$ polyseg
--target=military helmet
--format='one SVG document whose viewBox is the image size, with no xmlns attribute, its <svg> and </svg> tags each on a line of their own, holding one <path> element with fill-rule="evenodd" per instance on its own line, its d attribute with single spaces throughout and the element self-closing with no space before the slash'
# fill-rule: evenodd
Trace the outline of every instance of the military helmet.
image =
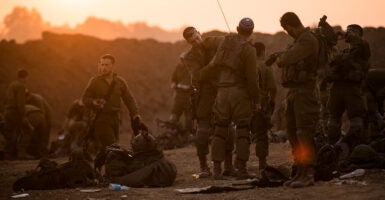
<svg viewBox="0 0 385 200">
<path fill-rule="evenodd" d="M 142 132 L 134 137 L 131 143 L 133 152 L 136 153 L 141 152 L 145 152 L 157 149 L 157 146 L 155 138 L 150 134 L 146 132 Z"/>
</svg>

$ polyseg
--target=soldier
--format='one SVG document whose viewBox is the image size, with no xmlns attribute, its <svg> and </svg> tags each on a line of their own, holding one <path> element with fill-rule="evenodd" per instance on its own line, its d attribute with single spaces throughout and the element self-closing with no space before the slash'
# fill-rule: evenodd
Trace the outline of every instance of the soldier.
<svg viewBox="0 0 385 200">
<path fill-rule="evenodd" d="M 216 88 L 215 84 L 216 82 L 215 73 L 207 66 L 215 54 L 219 44 L 223 39 L 223 37 L 208 37 L 203 40 L 199 32 L 193 27 L 187 27 L 183 32 L 184 39 L 192 46 L 191 48 L 182 59 L 184 63 L 189 69 L 193 75 L 193 84 L 197 86 L 199 95 L 196 104 L 196 112 L 197 128 L 195 142 L 200 165 L 200 170 L 199 177 L 207 177 L 211 175 L 211 173 L 207 163 L 207 156 L 209 152 L 209 140 L 212 124 L 212 106 L 213 106 L 216 94 Z M 228 169 L 232 168 L 232 152 L 230 152 L 228 156 Z"/>
<path fill-rule="evenodd" d="M 42 127 L 41 132 L 38 137 L 32 137 L 33 143 L 36 143 L 37 149 L 31 149 L 37 157 L 40 157 L 47 154 L 48 152 L 48 147 L 50 134 L 51 126 L 51 108 L 47 101 L 40 95 L 39 94 L 33 93 L 28 90 L 26 92 L 26 104 L 32 105 L 40 109 L 44 116 L 45 123 L 45 127 Z"/>
<path fill-rule="evenodd" d="M 298 166 L 297 174 L 283 185 L 295 188 L 309 186 L 314 184 L 315 145 L 313 139 L 315 134 L 315 130 L 319 114 L 319 105 L 317 100 L 315 87 L 316 83 L 318 63 L 318 54 L 319 44 L 317 38 L 311 33 L 309 28 L 305 28 L 296 14 L 292 12 L 287 12 L 281 17 L 280 22 L 281 26 L 289 35 L 295 39 L 294 43 L 284 52 L 277 56 L 276 64 L 282 69 L 282 86 L 289 89 L 286 98 L 287 106 L 286 110 L 287 132 L 288 138 L 290 142 L 294 159 L 294 165 Z"/>
<path fill-rule="evenodd" d="M 340 140 L 341 132 L 341 117 L 346 109 L 350 123 L 350 128 L 346 136 L 343 140 L 343 143 L 348 144 L 350 149 L 363 142 L 363 119 L 365 111 L 361 90 L 362 83 L 366 77 L 369 66 L 370 51 L 368 43 L 362 39 L 363 34 L 363 30 L 359 25 L 353 24 L 347 27 L 347 31 L 345 37 L 345 42 L 349 43 L 349 48 L 345 49 L 333 59 L 330 65 L 331 67 L 331 73 L 327 79 L 333 84 L 330 90 L 329 105 L 329 110 L 330 114 L 328 122 L 328 134 L 330 144 L 335 144 Z"/>
<path fill-rule="evenodd" d="M 261 111 L 254 113 L 251 123 L 251 131 L 256 144 L 255 149 L 255 153 L 259 160 L 259 171 L 263 170 L 267 165 L 266 158 L 268 155 L 268 131 L 272 126 L 271 120 L 271 116 L 274 110 L 276 92 L 277 88 L 275 84 L 275 80 L 273 72 L 271 67 L 265 65 L 265 45 L 260 42 L 255 42 L 253 45 L 256 51 L 257 59 L 257 65 L 259 77 L 260 96 L 261 104 Z"/>
<path fill-rule="evenodd" d="M 171 89 L 175 89 L 176 93 L 174 99 L 174 104 L 173 106 L 171 115 L 169 120 L 173 123 L 178 123 L 181 115 L 184 114 L 185 120 L 185 126 L 189 134 L 193 133 L 192 132 L 192 129 L 190 103 L 190 90 L 192 89 L 190 86 L 190 74 L 188 68 L 184 64 L 180 63 L 176 66 L 176 67 L 172 75 Z"/>
<path fill-rule="evenodd" d="M 234 122 L 236 126 L 236 150 L 235 167 L 238 169 L 237 174 L 238 178 L 245 178 L 249 177 L 246 166 L 250 152 L 250 122 L 253 110 L 260 111 L 258 80 L 258 76 L 256 66 L 256 54 L 255 49 L 251 46 L 247 40 L 253 32 L 254 24 L 250 18 L 243 18 L 239 23 L 237 28 L 238 34 L 231 34 L 226 37 L 219 47 L 213 61 L 214 66 L 220 69 L 217 84 L 218 90 L 213 109 L 215 117 L 215 125 L 214 136 L 212 140 L 211 153 L 214 164 L 214 179 L 222 179 L 222 172 L 221 165 L 231 147 L 227 141 L 230 137 L 228 129 L 231 122 Z"/>
<path fill-rule="evenodd" d="M 118 140 L 120 118 L 119 114 L 122 100 L 129 110 L 132 121 L 132 125 L 134 133 L 140 128 L 144 129 L 148 128 L 144 125 L 138 112 L 138 108 L 135 100 L 128 89 L 126 81 L 121 77 L 115 74 L 115 57 L 109 54 L 106 54 L 101 57 L 98 65 L 100 74 L 92 78 L 89 82 L 83 94 L 82 99 L 83 103 L 90 109 L 94 111 L 95 115 L 90 128 L 94 131 L 90 132 L 96 141 L 98 141 L 101 145 L 100 151 L 104 151 L 105 147 L 114 143 Z"/>
<path fill-rule="evenodd" d="M 27 152 L 17 152 L 17 141 L 21 134 L 21 125 L 25 120 L 25 112 L 24 108 L 25 104 L 25 96 L 26 88 L 25 84 L 28 76 L 28 72 L 24 69 L 20 69 L 17 74 L 17 80 L 13 81 L 8 87 L 6 92 L 5 103 L 5 110 L 4 114 L 5 122 L 5 137 L 7 141 L 6 148 L 6 157 L 14 158 L 15 156 L 19 156 L 23 157 L 26 155 L 20 155 Z"/>
</svg>

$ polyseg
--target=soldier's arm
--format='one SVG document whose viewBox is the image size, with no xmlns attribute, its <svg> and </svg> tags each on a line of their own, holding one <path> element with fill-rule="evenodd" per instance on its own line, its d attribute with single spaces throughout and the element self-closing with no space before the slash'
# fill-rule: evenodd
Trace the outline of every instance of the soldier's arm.
<svg viewBox="0 0 385 200">
<path fill-rule="evenodd" d="M 295 64 L 299 62 L 318 51 L 317 39 L 314 37 L 310 36 L 310 34 L 307 35 L 302 37 L 298 39 L 298 41 L 293 44 L 293 46 L 283 53 L 278 57 L 276 62 L 279 67 L 281 67 Z"/>
<path fill-rule="evenodd" d="M 175 68 L 172 74 L 171 81 L 173 83 L 177 83 L 178 81 L 177 72 L 180 64 L 178 64 Z"/>
<path fill-rule="evenodd" d="M 131 117 L 134 118 L 132 117 L 138 116 L 138 107 L 136 101 L 131 94 L 129 90 L 126 82 L 122 79 L 120 79 L 120 81 L 122 85 L 122 95 L 121 97 L 124 103 L 128 109 Z"/>
<path fill-rule="evenodd" d="M 90 107 L 88 108 L 93 108 L 93 101 L 95 96 L 94 89 L 94 84 L 95 78 L 91 78 L 88 83 L 85 90 L 84 91 L 82 97 L 82 101 L 84 102 L 85 106 Z"/>
<path fill-rule="evenodd" d="M 45 116 L 47 121 L 47 126 L 50 127 L 51 127 L 52 118 L 51 118 L 52 116 L 51 107 L 45 99 L 43 99 L 43 104 L 45 112 Z"/>
<path fill-rule="evenodd" d="M 248 50 L 243 52 L 245 52 L 245 56 L 243 60 L 245 61 L 245 74 L 247 81 L 247 85 L 250 97 L 254 104 L 260 104 L 260 93 L 258 81 L 259 77 L 257 69 L 257 62 L 256 53 L 254 48 L 248 48 Z"/>
</svg>

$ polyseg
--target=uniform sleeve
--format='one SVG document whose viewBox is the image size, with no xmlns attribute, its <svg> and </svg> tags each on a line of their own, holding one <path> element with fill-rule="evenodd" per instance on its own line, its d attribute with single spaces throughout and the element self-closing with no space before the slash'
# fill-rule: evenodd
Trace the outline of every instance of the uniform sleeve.
<svg viewBox="0 0 385 200">
<path fill-rule="evenodd" d="M 131 117 L 137 115 L 138 113 L 138 107 L 136 101 L 131 94 L 129 90 L 126 82 L 122 79 L 119 80 L 121 80 L 122 88 L 122 99 L 124 103 L 128 109 Z"/>
<path fill-rule="evenodd" d="M 250 97 L 251 97 L 252 101 L 256 104 L 260 103 L 260 99 L 259 94 L 260 93 L 258 81 L 259 81 L 259 73 L 257 69 L 257 62 L 256 53 L 254 48 L 247 48 L 245 52 L 245 59 L 244 57 L 245 65 L 245 74 L 247 81 L 247 85 Z"/>
<path fill-rule="evenodd" d="M 302 37 L 301 37 L 294 43 L 292 47 L 278 57 L 276 62 L 279 67 L 282 67 L 298 63 L 299 62 L 312 55 L 316 50 L 317 52 L 317 47 L 316 42 L 317 44 L 316 38 L 309 36 L 311 35 L 307 35 Z"/>
<path fill-rule="evenodd" d="M 26 93 L 25 92 L 26 89 L 24 85 L 20 84 L 18 84 L 15 89 L 15 93 L 17 109 L 20 116 L 24 116 L 25 112 Z"/>
<path fill-rule="evenodd" d="M 43 106 L 45 111 L 45 115 L 47 122 L 47 126 L 50 127 L 51 127 L 52 117 L 51 119 L 52 115 L 51 107 L 45 99 L 43 99 Z"/>
<path fill-rule="evenodd" d="M 94 82 L 95 78 L 91 78 L 88 83 L 84 91 L 82 96 L 82 100 L 85 105 L 86 106 L 90 108 L 92 108 L 93 104 L 92 103 L 94 96 L 95 98 L 94 87 Z"/>
<path fill-rule="evenodd" d="M 180 64 L 178 64 L 175 68 L 172 74 L 171 81 L 171 82 L 178 83 L 177 72 Z"/>
</svg>

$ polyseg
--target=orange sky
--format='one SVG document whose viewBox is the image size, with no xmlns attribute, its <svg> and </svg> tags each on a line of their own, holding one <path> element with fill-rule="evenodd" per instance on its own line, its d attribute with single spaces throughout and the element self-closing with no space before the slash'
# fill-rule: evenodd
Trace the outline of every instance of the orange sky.
<svg viewBox="0 0 385 200">
<path fill-rule="evenodd" d="M 36 8 L 41 14 L 44 20 L 49 22 L 53 25 L 59 25 L 68 24 L 72 26 L 82 22 L 89 16 L 94 16 L 124 23 L 129 23 L 138 21 L 142 21 L 146 22 L 150 25 L 158 25 L 166 29 L 176 29 L 188 25 L 193 25 L 203 31 L 215 29 L 227 30 L 226 26 L 221 14 L 216 0 L 0 0 L 0 18 L 3 19 L 3 17 L 11 12 L 13 7 L 19 5 L 31 8 Z M 225 13 L 231 28 L 234 32 L 238 21 L 243 17 L 247 16 L 252 18 L 255 23 L 255 30 L 263 32 L 273 33 L 281 30 L 278 20 L 283 13 L 287 11 L 294 11 L 299 15 L 305 25 L 313 25 L 317 23 L 319 18 L 324 14 L 328 15 L 328 21 L 334 25 L 338 24 L 344 26 L 352 23 L 356 23 L 365 26 L 385 26 L 385 0 L 315 0 L 317 1 L 306 0 L 220 0 Z M 0 28 L 4 25 L 0 24 Z"/>
</svg>

